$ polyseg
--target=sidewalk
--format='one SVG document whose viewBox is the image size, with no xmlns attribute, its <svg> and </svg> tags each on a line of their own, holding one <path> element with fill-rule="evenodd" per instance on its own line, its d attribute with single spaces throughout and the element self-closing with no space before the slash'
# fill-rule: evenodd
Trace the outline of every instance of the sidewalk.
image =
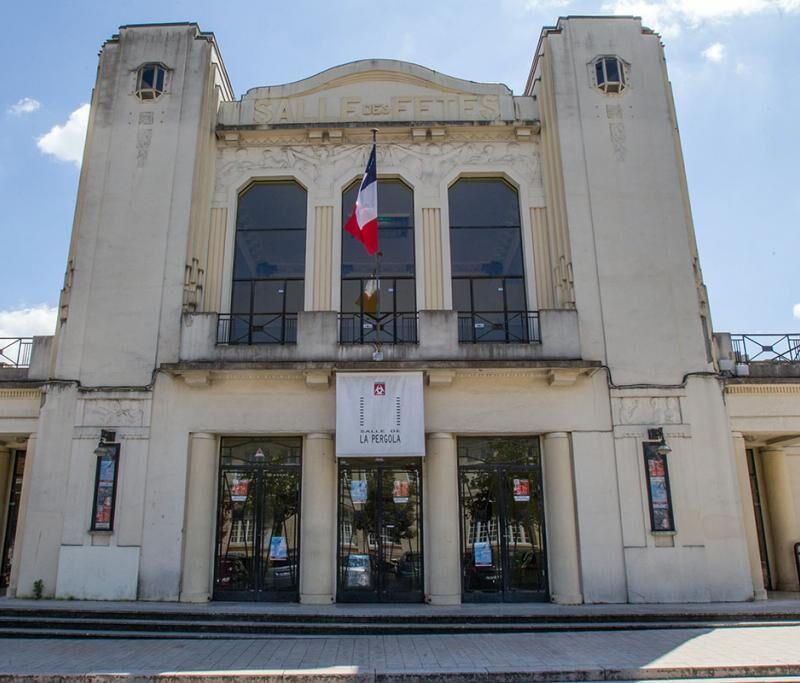
<svg viewBox="0 0 800 683">
<path fill-rule="evenodd" d="M 745 677 L 782 676 L 786 680 L 800 680 L 800 626 L 772 626 L 707 629 L 686 628 L 638 631 L 483 635 L 286 637 L 203 640 L 154 639 L 148 640 L 99 639 L 0 639 L 0 681 L 82 681 L 94 683 L 129 681 L 238 681 L 396 681 L 432 680 L 475 681 L 527 681 L 697 679 L 712 677 Z"/>
</svg>

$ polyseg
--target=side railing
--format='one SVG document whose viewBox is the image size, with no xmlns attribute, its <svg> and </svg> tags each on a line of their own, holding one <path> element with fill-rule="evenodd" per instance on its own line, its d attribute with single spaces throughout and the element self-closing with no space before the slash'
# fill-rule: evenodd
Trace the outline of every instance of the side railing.
<svg viewBox="0 0 800 683">
<path fill-rule="evenodd" d="M 254 313 L 252 314 L 236 314 L 218 315 L 216 344 L 229 345 L 291 344 L 297 344 L 297 313 Z"/>
<path fill-rule="evenodd" d="M 0 337 L 0 367 L 26 368 L 30 366 L 32 347 L 33 349 L 33 338 L 21 337 Z"/>
<path fill-rule="evenodd" d="M 339 313 L 339 344 L 414 344 L 418 342 L 417 325 L 417 312 L 396 312 L 378 315 L 365 313 Z"/>
<path fill-rule="evenodd" d="M 759 361 L 788 362 L 800 362 L 800 334 L 731 334 L 731 343 L 736 363 L 747 363 Z"/>
<path fill-rule="evenodd" d="M 491 312 L 475 311 L 475 312 L 458 312 L 458 339 L 460 343 L 541 343 L 541 338 L 539 311 L 505 311 Z"/>
</svg>

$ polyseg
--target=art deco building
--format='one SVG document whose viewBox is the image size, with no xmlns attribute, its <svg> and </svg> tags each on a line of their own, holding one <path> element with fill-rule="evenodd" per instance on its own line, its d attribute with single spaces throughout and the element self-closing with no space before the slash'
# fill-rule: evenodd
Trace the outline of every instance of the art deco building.
<svg viewBox="0 0 800 683">
<path fill-rule="evenodd" d="M 192 24 L 125 26 L 101 48 L 56 336 L 34 339 L 29 360 L 8 358 L 25 340 L 4 341 L 9 368 L 0 369 L 0 458 L 5 536 L 2 579 L 10 594 L 104 599 L 431 602 L 550 600 L 565 603 L 751 600 L 769 587 L 798 590 L 793 544 L 800 540 L 800 458 L 791 448 L 800 435 L 799 382 L 792 362 L 744 375 L 750 359 L 741 338 L 713 337 L 694 235 L 675 113 L 660 38 L 634 18 L 574 17 L 542 30 L 524 93 L 515 96 L 505 85 L 459 80 L 404 61 L 368 60 L 337 66 L 294 83 L 253 88 L 236 100 L 213 35 Z M 341 228 L 351 213 L 371 148 L 376 128 L 380 260 Z M 798 360 L 796 339 L 787 336 L 785 360 Z"/>
</svg>

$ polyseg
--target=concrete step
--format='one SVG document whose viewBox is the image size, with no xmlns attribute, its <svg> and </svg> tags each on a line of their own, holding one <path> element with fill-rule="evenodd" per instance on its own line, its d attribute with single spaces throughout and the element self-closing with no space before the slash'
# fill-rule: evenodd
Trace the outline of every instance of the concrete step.
<svg viewBox="0 0 800 683">
<path fill-rule="evenodd" d="M 91 612 L 91 614 L 46 616 L 0 614 L 0 637 L 113 637 L 108 634 L 126 638 L 220 638 L 233 637 L 266 638 L 284 636 L 353 635 L 374 635 L 551 633 L 564 632 L 658 630 L 669 629 L 710 629 L 743 627 L 800 626 L 800 621 L 793 622 L 768 620 L 740 622 L 732 621 L 634 621 L 624 620 L 600 622 L 596 621 L 541 622 L 521 619 L 514 622 L 501 622 L 472 620 L 460 623 L 417 620 L 413 623 L 385 619 L 381 622 L 336 622 L 308 619 L 302 622 L 255 620 L 231 620 L 191 618 L 161 620 L 144 618 L 140 615 L 128 615 L 123 619 Z"/>
</svg>

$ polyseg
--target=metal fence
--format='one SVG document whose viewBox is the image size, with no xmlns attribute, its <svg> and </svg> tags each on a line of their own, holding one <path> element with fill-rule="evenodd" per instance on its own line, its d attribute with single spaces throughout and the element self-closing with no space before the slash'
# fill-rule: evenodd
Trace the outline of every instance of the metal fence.
<svg viewBox="0 0 800 683">
<path fill-rule="evenodd" d="M 30 363 L 33 343 L 33 338 L 26 338 L 0 337 L 0 367 L 7 367 L 22 368 L 29 367 Z"/>
<path fill-rule="evenodd" d="M 344 344 L 409 344 L 417 343 L 417 313 L 384 313 L 378 316 L 365 313 L 342 313 L 339 317 L 339 343 Z"/>
<path fill-rule="evenodd" d="M 217 330 L 217 344 L 232 345 L 291 344 L 295 344 L 297 340 L 297 313 L 268 313 L 254 314 L 241 314 L 219 315 Z"/>
<path fill-rule="evenodd" d="M 759 361 L 800 362 L 800 334 L 741 334 L 730 336 L 736 362 L 743 363 Z"/>
<path fill-rule="evenodd" d="M 541 343 L 539 315 L 538 311 L 515 311 L 481 312 L 459 312 L 458 321 L 458 327 L 459 343 Z"/>
</svg>

